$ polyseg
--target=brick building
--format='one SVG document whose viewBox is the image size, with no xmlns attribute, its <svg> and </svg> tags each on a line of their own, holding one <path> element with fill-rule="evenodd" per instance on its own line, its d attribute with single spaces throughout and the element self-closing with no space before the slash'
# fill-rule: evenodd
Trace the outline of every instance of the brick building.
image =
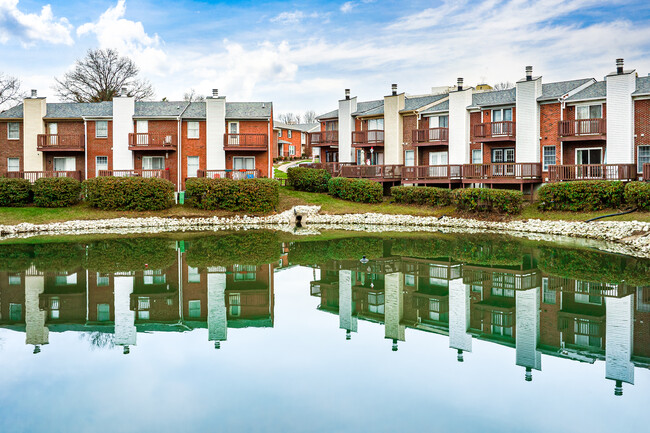
<svg viewBox="0 0 650 433">
<path fill-rule="evenodd" d="M 281 157 L 288 158 L 297 158 L 311 155 L 310 148 L 308 145 L 308 134 L 317 130 L 321 126 L 317 123 L 305 124 L 286 124 L 278 121 L 274 121 L 274 135 L 273 158 L 277 158 Z"/>
</svg>

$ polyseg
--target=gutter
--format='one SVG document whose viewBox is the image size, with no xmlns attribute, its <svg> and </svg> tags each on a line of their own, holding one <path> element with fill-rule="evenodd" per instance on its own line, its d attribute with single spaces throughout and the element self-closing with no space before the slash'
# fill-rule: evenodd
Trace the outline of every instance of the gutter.
<svg viewBox="0 0 650 433">
<path fill-rule="evenodd" d="M 182 167 L 181 163 L 182 157 L 182 117 L 191 104 L 190 100 L 185 107 L 177 117 L 177 143 L 178 147 L 177 152 L 177 192 L 181 192 Z"/>
</svg>

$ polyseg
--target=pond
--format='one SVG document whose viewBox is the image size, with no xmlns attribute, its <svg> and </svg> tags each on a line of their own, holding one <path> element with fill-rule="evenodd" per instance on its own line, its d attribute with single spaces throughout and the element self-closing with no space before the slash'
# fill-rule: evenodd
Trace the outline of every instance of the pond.
<svg viewBox="0 0 650 433">
<path fill-rule="evenodd" d="M 110 432 L 245 431 L 460 431 L 644 431 L 650 396 L 650 261 L 554 243 L 483 234 L 386 233 L 379 235 L 326 232 L 314 237 L 264 231 L 232 233 L 145 235 L 48 238 L 0 243 L 0 431 Z"/>
</svg>

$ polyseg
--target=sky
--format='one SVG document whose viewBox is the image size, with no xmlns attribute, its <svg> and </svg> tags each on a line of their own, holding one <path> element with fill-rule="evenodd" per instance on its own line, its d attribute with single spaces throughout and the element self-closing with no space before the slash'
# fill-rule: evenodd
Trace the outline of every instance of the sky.
<svg viewBox="0 0 650 433">
<path fill-rule="evenodd" d="M 591 77 L 599 79 L 615 69 L 615 58 L 624 57 L 627 69 L 636 69 L 641 76 L 650 73 L 650 3 L 646 0 L 508 0 L 444 1 L 343 0 L 262 1 L 128 0 L 0 0 L 0 72 L 21 78 L 24 90 L 37 89 L 40 95 L 56 101 L 53 83 L 91 48 L 114 48 L 138 62 L 142 76 L 153 83 L 157 98 L 180 99 L 190 88 L 206 95 L 216 88 L 231 101 L 273 101 L 275 113 L 314 111 L 321 113 L 334 109 L 348 87 L 361 100 L 378 99 L 389 93 L 392 82 L 408 94 L 426 94 L 435 86 L 453 85 L 462 76 L 467 84 L 513 82 L 523 77 L 526 64 L 534 66 L 534 75 L 542 75 L 545 82 Z"/>
</svg>

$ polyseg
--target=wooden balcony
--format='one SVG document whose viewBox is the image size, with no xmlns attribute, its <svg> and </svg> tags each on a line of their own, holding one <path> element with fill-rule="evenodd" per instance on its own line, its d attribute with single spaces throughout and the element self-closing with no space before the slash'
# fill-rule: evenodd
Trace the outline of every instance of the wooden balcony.
<svg viewBox="0 0 650 433">
<path fill-rule="evenodd" d="M 384 130 L 367 130 L 365 131 L 358 131 L 352 132 L 352 147 L 367 147 L 384 146 Z"/>
<path fill-rule="evenodd" d="M 463 165 L 462 175 L 464 183 L 536 183 L 541 182 L 541 176 L 542 168 L 540 163 L 491 163 L 487 164 L 467 164 Z"/>
<path fill-rule="evenodd" d="M 415 146 L 438 145 L 448 145 L 449 128 L 431 128 L 429 129 L 417 129 L 412 131 L 412 141 Z"/>
<path fill-rule="evenodd" d="M 643 180 L 647 181 L 645 182 L 650 182 L 650 163 L 647 163 L 643 165 Z"/>
<path fill-rule="evenodd" d="M 516 141 L 515 134 L 515 121 L 500 121 L 498 122 L 487 122 L 474 125 L 474 135 L 478 141 L 482 142 L 499 141 Z"/>
<path fill-rule="evenodd" d="M 81 181 L 83 180 L 81 171 L 17 171 L 15 172 L 4 172 L 0 173 L 0 177 L 11 178 L 17 178 L 26 179 L 33 183 L 38 179 L 43 178 L 65 177 L 69 177 Z"/>
<path fill-rule="evenodd" d="M 197 177 L 205 177 L 213 179 L 231 179 L 236 180 L 261 178 L 261 171 L 256 169 L 246 170 L 242 169 L 238 170 L 227 169 L 229 170 L 197 170 Z"/>
<path fill-rule="evenodd" d="M 361 178 L 377 180 L 401 180 L 402 176 L 402 165 L 345 165 L 341 167 L 340 174 L 341 177 L 354 178 Z"/>
<path fill-rule="evenodd" d="M 170 181 L 170 173 L 169 169 L 135 169 L 131 170 L 99 170 L 99 176 L 129 177 L 157 178 L 165 179 Z"/>
<path fill-rule="evenodd" d="M 142 151 L 175 151 L 177 148 L 177 134 L 151 133 L 129 133 L 129 150 Z"/>
<path fill-rule="evenodd" d="M 549 166 L 549 182 L 573 181 L 588 180 L 616 180 L 629 181 L 636 180 L 638 176 L 637 172 L 637 168 L 635 164 L 601 164 L 599 165 L 553 165 Z"/>
<path fill-rule="evenodd" d="M 79 151 L 83 152 L 85 149 L 85 136 L 82 134 L 71 135 L 57 134 L 38 134 L 37 139 L 37 151 Z"/>
<path fill-rule="evenodd" d="M 331 131 L 323 131 L 311 133 L 309 135 L 309 141 L 311 146 L 318 146 L 316 147 L 325 146 L 338 146 L 338 131 L 333 130 Z"/>
<path fill-rule="evenodd" d="M 453 183 L 460 182 L 462 178 L 462 165 L 430 165 L 428 166 L 405 166 L 402 170 L 402 183 Z"/>
<path fill-rule="evenodd" d="M 323 169 L 327 171 L 332 177 L 337 177 L 340 173 L 341 167 L 345 165 L 353 165 L 353 163 L 330 162 L 328 163 L 308 163 L 300 164 L 301 167 L 311 168 L 318 169 Z"/>
<path fill-rule="evenodd" d="M 267 134 L 260 134 L 247 133 L 243 134 L 224 134 L 224 150 L 235 150 L 258 151 L 266 151 L 268 147 L 268 138 Z"/>
<path fill-rule="evenodd" d="M 563 141 L 580 140 L 606 140 L 606 119 L 600 118 L 595 119 L 568 120 L 558 122 L 558 132 Z"/>
</svg>

